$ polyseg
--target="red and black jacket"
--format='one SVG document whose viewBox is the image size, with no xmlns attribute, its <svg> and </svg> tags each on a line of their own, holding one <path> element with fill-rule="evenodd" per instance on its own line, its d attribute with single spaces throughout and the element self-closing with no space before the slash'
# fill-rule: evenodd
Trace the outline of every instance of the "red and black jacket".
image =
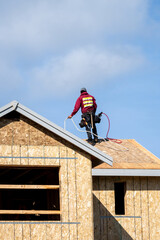
<svg viewBox="0 0 160 240">
<path fill-rule="evenodd" d="M 90 95 L 86 92 L 82 92 L 79 98 L 78 98 L 74 107 L 74 109 L 71 115 L 72 116 L 74 116 L 78 111 L 81 106 L 81 109 L 82 113 L 89 112 L 95 112 L 97 107 L 97 105 L 94 97 Z"/>
</svg>

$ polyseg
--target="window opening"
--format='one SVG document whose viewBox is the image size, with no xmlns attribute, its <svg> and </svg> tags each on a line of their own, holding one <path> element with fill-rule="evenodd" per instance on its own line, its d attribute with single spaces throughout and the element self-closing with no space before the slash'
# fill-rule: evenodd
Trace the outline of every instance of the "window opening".
<svg viewBox="0 0 160 240">
<path fill-rule="evenodd" d="M 125 182 L 117 182 L 119 183 L 114 183 L 114 187 L 115 199 L 115 214 L 118 215 L 125 215 L 125 193 L 126 189 L 125 185 L 126 186 Z"/>
<path fill-rule="evenodd" d="M 4 167 L 0 169 L 0 220 L 33 220 L 60 220 L 59 180 L 59 167 L 46 168 L 20 167 L 14 167 L 10 168 Z"/>
</svg>

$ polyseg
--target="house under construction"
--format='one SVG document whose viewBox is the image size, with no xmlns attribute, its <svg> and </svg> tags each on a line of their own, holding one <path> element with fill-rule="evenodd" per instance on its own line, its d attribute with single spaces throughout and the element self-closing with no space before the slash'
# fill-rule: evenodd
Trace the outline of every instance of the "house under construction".
<svg viewBox="0 0 160 240">
<path fill-rule="evenodd" d="M 0 108 L 0 239 L 22 240 L 43 239 L 47 240 L 54 239 L 103 240 L 160 239 L 160 160 L 144 148 L 134 140 L 123 140 L 121 144 L 116 144 L 110 141 L 98 143 L 94 146 L 91 145 L 51 122 L 17 102 L 13 101 L 5 106 Z"/>
</svg>

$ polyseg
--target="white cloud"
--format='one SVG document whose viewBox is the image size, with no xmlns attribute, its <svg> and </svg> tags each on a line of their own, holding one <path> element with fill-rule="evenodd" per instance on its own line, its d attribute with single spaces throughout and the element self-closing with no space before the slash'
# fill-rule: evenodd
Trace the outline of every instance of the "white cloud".
<svg viewBox="0 0 160 240">
<path fill-rule="evenodd" d="M 134 47 L 134 39 L 145 31 L 148 22 L 148 0 L 101 0 L 97 1 L 93 0 L 61 0 L 57 1 L 45 0 L 8 0 L 0 2 L 0 49 L 5 65 L 2 60 L 0 68 L 0 82 L 4 81 L 3 86 L 7 86 L 7 83 L 12 82 L 13 87 L 19 84 L 23 89 L 23 86 L 27 86 L 26 91 L 28 91 L 29 82 L 31 85 L 30 92 L 31 96 L 43 92 L 44 96 L 53 96 L 53 92 L 56 93 L 55 89 L 60 90 L 62 89 L 66 94 L 75 88 L 84 85 L 92 83 L 96 85 L 112 79 L 120 74 L 124 74 L 138 68 L 143 62 L 145 57 L 141 53 L 141 51 Z M 125 46 L 129 44 L 129 49 Z M 95 47 L 85 47 L 91 45 Z M 22 76 L 24 77 L 22 82 Z"/>
<path fill-rule="evenodd" d="M 73 0 L 64 0 L 58 1 L 42 0 L 36 1 L 26 0 L 17 1 L 7 1 L 6 5 L 0 4 L 1 13 L 0 24 L 0 44 L 7 47 L 12 51 L 17 51 L 21 53 L 28 53 L 28 50 L 33 51 L 29 54 L 40 53 L 47 50 L 54 51 L 64 48 L 66 49 L 75 45 L 79 46 L 83 44 L 88 44 L 91 42 L 95 42 L 103 37 L 107 38 L 111 36 L 124 35 L 124 36 L 141 32 L 144 27 L 146 18 L 147 4 L 147 0 L 136 0 L 132 1 L 128 0 L 101 0 L 97 1 Z"/>
<path fill-rule="evenodd" d="M 89 48 L 83 48 L 72 51 L 64 56 L 58 57 L 53 57 L 47 62 L 43 66 L 33 69 L 31 76 L 32 82 L 31 86 L 32 90 L 36 89 L 36 95 L 51 96 L 58 95 L 62 94 L 63 95 L 67 94 L 71 92 L 76 88 L 80 88 L 82 85 L 89 86 L 90 84 L 94 85 L 99 84 L 103 84 L 104 81 L 108 81 L 113 78 L 121 74 L 127 73 L 129 71 L 134 70 L 145 62 L 143 56 L 134 49 L 129 48 L 123 48 L 123 51 L 117 50 L 116 52 L 96 49 L 94 46 Z"/>
</svg>

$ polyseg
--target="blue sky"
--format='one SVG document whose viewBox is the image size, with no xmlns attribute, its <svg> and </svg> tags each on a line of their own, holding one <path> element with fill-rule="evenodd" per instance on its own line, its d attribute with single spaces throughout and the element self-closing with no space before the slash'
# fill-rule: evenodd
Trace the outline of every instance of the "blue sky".
<svg viewBox="0 0 160 240">
<path fill-rule="evenodd" d="M 105 112 L 110 118 L 111 126 L 109 137 L 122 139 L 133 138 L 157 156 L 160 157 L 159 137 L 160 133 L 160 79 L 160 1 L 156 0 L 111 0 L 101 0 L 97 1 L 85 0 L 44 0 L 0 0 L 0 79 L 1 89 L 0 102 L 2 106 L 13 100 L 16 100 L 62 127 L 66 118 L 72 111 L 81 87 L 86 87 L 89 93 L 95 96 L 98 106 L 97 112 Z M 104 116 L 101 123 L 97 126 L 99 135 L 105 137 L 108 127 L 107 120 Z M 80 133 L 75 129 L 71 120 L 67 120 L 67 129 L 82 138 L 86 137 L 86 133 Z M 78 125 L 81 115 L 80 110 L 73 119 Z"/>
</svg>

